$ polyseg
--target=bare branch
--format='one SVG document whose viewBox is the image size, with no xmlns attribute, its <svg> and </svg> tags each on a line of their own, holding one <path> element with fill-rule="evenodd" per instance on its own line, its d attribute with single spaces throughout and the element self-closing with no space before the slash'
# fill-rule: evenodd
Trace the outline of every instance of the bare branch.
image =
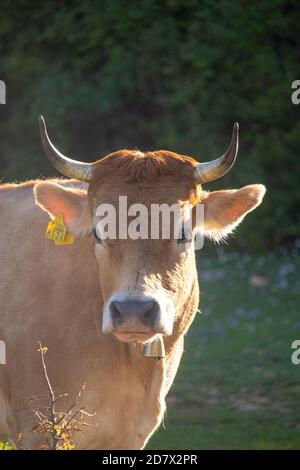
<svg viewBox="0 0 300 470">
<path fill-rule="evenodd" d="M 45 355 L 47 348 L 42 346 L 39 340 L 39 351 L 41 354 L 41 359 L 43 370 L 47 385 L 48 393 L 43 395 L 30 397 L 29 402 L 43 398 L 51 399 L 49 405 L 38 405 L 33 411 L 38 421 L 38 425 L 34 427 L 33 431 L 38 432 L 46 436 L 47 440 L 41 447 L 42 449 L 63 450 L 71 449 L 75 448 L 75 444 L 71 436 L 74 431 L 82 431 L 81 426 L 89 426 L 83 420 L 83 416 L 93 417 L 95 413 L 90 413 L 81 408 L 78 409 L 78 403 L 81 398 L 86 386 L 85 382 L 75 399 L 66 412 L 57 412 L 55 406 L 58 401 L 69 396 L 68 393 L 59 394 L 56 398 L 48 373 L 45 360 Z M 41 409 L 45 410 L 42 413 Z"/>
</svg>

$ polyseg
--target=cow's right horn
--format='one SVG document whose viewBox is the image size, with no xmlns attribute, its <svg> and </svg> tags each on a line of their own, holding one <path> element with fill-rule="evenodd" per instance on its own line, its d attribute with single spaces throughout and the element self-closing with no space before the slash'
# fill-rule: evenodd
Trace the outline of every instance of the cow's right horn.
<svg viewBox="0 0 300 470">
<path fill-rule="evenodd" d="M 81 181 L 90 182 L 92 175 L 92 164 L 82 162 L 71 159 L 65 156 L 58 151 L 49 139 L 45 122 L 43 116 L 39 116 L 39 120 L 40 132 L 43 148 L 51 164 L 62 174 L 67 177 L 76 179 Z"/>
</svg>

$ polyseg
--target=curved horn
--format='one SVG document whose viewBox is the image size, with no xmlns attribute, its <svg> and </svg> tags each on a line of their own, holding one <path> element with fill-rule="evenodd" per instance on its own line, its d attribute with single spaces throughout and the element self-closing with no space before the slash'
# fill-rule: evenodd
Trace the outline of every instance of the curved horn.
<svg viewBox="0 0 300 470">
<path fill-rule="evenodd" d="M 39 123 L 41 139 L 44 150 L 51 164 L 61 173 L 65 176 L 76 179 L 82 181 L 90 182 L 92 175 L 92 164 L 82 162 L 73 160 L 67 157 L 62 154 L 57 150 L 49 139 L 45 122 L 43 116 L 39 116 Z"/>
<path fill-rule="evenodd" d="M 225 154 L 218 158 L 210 162 L 199 163 L 195 168 L 195 179 L 197 184 L 200 184 L 212 181 L 220 178 L 226 174 L 230 170 L 234 163 L 237 155 L 238 149 L 238 134 L 239 126 L 236 122 L 233 127 L 232 137 L 231 142 Z"/>
</svg>

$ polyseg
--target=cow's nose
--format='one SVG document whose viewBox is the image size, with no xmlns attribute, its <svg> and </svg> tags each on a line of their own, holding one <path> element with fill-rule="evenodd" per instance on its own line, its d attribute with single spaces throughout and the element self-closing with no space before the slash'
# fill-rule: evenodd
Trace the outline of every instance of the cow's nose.
<svg viewBox="0 0 300 470">
<path fill-rule="evenodd" d="M 157 321 L 159 317 L 160 308 L 158 302 L 152 298 L 151 300 L 141 301 L 116 301 L 112 302 L 111 306 L 111 310 L 112 320 L 115 326 L 120 326 L 127 322 L 136 322 L 144 324 L 146 326 L 154 326 Z"/>
</svg>

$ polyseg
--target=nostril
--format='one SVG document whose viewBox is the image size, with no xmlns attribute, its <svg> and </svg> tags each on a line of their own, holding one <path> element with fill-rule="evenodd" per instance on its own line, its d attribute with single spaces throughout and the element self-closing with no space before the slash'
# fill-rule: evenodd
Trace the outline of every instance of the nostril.
<svg viewBox="0 0 300 470">
<path fill-rule="evenodd" d="M 111 305 L 111 310 L 112 320 L 115 325 L 120 325 L 123 323 L 124 319 L 123 315 L 117 307 L 116 302 L 113 302 Z"/>
<path fill-rule="evenodd" d="M 144 320 L 145 324 L 149 326 L 153 326 L 156 322 L 158 317 L 159 307 L 158 303 L 154 302 L 149 302 L 149 308 L 144 313 Z"/>
</svg>

